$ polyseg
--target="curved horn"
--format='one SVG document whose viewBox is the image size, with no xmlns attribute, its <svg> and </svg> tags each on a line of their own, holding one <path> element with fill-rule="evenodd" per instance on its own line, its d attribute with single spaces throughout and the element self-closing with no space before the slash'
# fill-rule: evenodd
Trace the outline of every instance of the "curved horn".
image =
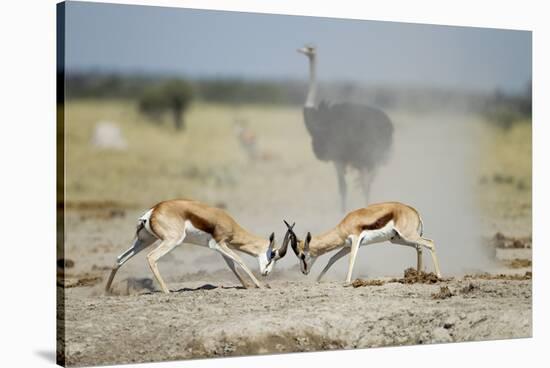
<svg viewBox="0 0 550 368">
<path fill-rule="evenodd" d="M 292 236 L 292 229 L 295 225 L 295 223 L 291 226 L 290 227 L 286 221 L 284 221 L 288 228 L 287 232 L 286 233 L 282 244 L 280 248 L 276 251 L 277 253 L 277 257 L 278 259 L 283 258 L 286 254 L 288 246 L 288 244 Z"/>
<path fill-rule="evenodd" d="M 299 253 L 297 243 L 297 238 L 293 230 L 294 224 L 291 227 L 286 220 L 283 220 L 288 229 L 286 233 L 290 235 L 291 245 L 291 246 L 296 256 L 299 256 Z"/>
<path fill-rule="evenodd" d="M 309 244 L 311 240 L 311 235 L 309 231 L 306 236 L 306 238 L 304 244 L 304 252 L 309 252 Z"/>
<path fill-rule="evenodd" d="M 272 232 L 269 238 L 269 244 L 268 248 L 270 251 L 274 251 L 273 250 L 275 244 L 274 237 L 275 237 L 273 232 Z"/>
</svg>

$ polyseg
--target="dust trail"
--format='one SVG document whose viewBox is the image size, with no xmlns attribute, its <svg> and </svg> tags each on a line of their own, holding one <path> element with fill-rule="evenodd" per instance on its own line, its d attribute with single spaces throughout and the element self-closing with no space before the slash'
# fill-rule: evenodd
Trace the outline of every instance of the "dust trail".
<svg viewBox="0 0 550 368">
<path fill-rule="evenodd" d="M 445 275 L 456 275 L 477 271 L 486 271 L 493 265 L 481 240 L 481 229 L 478 224 L 480 214 L 475 201 L 474 186 L 477 180 L 472 169 L 476 162 L 479 145 L 477 117 L 469 114 L 453 115 L 449 114 L 415 115 L 393 113 L 393 120 L 396 127 L 393 152 L 390 161 L 378 171 L 373 184 L 370 202 L 399 201 L 412 205 L 420 211 L 423 219 L 425 236 L 435 240 L 442 270 Z M 360 248 L 354 275 L 366 277 L 394 275 L 401 273 L 403 269 L 416 263 L 416 253 L 412 248 L 397 246 L 387 242 Z M 348 263 L 346 257 L 338 262 L 329 273 L 329 278 L 344 278 Z M 363 201 L 359 188 L 353 188 L 350 198 L 355 207 L 363 207 Z M 310 216 L 303 221 L 312 228 L 316 217 L 322 224 L 327 215 Z M 328 260 L 328 255 L 319 260 L 312 273 L 316 275 Z M 429 269 L 433 268 L 429 252 L 424 252 L 424 263 Z M 302 230 L 305 223 L 300 223 Z"/>
</svg>

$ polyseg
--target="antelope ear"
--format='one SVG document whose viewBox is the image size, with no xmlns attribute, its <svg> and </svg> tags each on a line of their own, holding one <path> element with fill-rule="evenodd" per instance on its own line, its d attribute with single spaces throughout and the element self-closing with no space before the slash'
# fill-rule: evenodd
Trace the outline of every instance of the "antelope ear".
<svg viewBox="0 0 550 368">
<path fill-rule="evenodd" d="M 311 240 L 311 234 L 309 231 L 306 236 L 306 239 L 305 239 L 308 244 Z"/>
<path fill-rule="evenodd" d="M 273 245 L 274 244 L 274 240 L 275 236 L 273 231 L 269 237 L 270 245 Z"/>
</svg>

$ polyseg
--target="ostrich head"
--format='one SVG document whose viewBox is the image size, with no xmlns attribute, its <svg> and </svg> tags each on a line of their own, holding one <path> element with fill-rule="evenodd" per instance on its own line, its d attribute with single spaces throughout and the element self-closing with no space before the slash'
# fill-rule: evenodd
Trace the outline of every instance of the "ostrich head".
<svg viewBox="0 0 550 368">
<path fill-rule="evenodd" d="M 312 45 L 307 45 L 303 47 L 298 49 L 297 50 L 297 51 L 307 56 L 309 57 L 307 58 L 314 58 L 316 55 L 316 47 Z"/>
</svg>

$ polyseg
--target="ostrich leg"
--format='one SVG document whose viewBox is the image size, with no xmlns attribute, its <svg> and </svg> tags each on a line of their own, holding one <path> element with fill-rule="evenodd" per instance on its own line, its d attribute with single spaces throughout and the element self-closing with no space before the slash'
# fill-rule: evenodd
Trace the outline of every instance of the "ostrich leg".
<svg viewBox="0 0 550 368">
<path fill-rule="evenodd" d="M 341 202 L 341 209 L 342 213 L 346 213 L 346 203 L 347 191 L 347 187 L 345 179 L 345 172 L 346 166 L 344 163 L 340 162 L 334 162 L 335 167 L 338 179 L 338 183 L 339 191 Z"/>
<path fill-rule="evenodd" d="M 359 173 L 360 175 L 360 180 L 361 186 L 365 200 L 365 204 L 368 205 L 369 201 L 370 189 L 372 181 L 374 177 L 374 172 L 370 171 L 366 168 L 362 168 Z"/>
</svg>

